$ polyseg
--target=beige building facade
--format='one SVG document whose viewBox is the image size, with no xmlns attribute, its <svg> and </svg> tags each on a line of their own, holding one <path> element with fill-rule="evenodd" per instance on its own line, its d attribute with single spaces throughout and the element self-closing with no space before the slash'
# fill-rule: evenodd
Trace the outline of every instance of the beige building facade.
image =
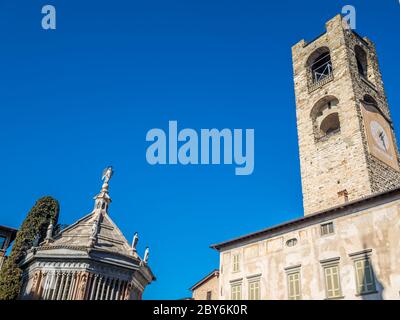
<svg viewBox="0 0 400 320">
<path fill-rule="evenodd" d="M 219 298 L 223 300 L 246 299 L 276 300 L 295 299 L 400 299 L 400 248 L 398 244 L 400 240 L 400 191 L 399 189 L 331 209 L 230 241 L 212 246 L 220 252 L 220 286 Z"/>
<path fill-rule="evenodd" d="M 309 43 L 302 40 L 292 48 L 298 133 L 304 210 L 302 218 L 212 246 L 220 252 L 219 298 L 228 300 L 291 299 L 400 299 L 400 186 L 400 177 L 397 145 L 374 45 L 368 38 L 363 38 L 349 28 L 339 14 L 326 24 L 326 32 Z"/>
</svg>

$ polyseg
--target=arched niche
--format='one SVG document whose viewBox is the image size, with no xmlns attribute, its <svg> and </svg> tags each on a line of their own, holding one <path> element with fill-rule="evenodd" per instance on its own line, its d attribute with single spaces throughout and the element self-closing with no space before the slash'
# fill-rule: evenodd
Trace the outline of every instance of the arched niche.
<svg viewBox="0 0 400 320">
<path fill-rule="evenodd" d="M 313 124 L 313 128 L 315 139 L 317 140 L 340 132 L 340 119 L 339 100 L 334 96 L 329 95 L 319 100 L 313 107 L 310 114 L 311 120 Z"/>
</svg>

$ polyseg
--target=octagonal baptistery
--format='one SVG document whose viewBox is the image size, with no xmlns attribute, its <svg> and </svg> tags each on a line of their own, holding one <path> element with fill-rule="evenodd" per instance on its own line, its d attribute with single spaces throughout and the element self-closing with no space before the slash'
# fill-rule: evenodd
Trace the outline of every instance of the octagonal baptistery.
<svg viewBox="0 0 400 320">
<path fill-rule="evenodd" d="M 148 265 L 148 248 L 146 249 L 143 260 L 138 254 L 136 248 L 138 237 L 136 233 L 130 246 L 123 234 L 109 216 L 108 209 L 111 199 L 108 193 L 108 182 L 112 175 L 112 168 L 107 168 L 103 176 L 104 182 L 101 192 L 95 197 L 95 207 L 93 211 L 57 234 L 53 236 L 53 225 L 49 226 L 46 238 L 43 242 L 34 244 L 20 264 L 23 274 L 23 285 L 20 299 L 62 300 L 140 300 L 146 286 L 156 279 Z"/>
</svg>

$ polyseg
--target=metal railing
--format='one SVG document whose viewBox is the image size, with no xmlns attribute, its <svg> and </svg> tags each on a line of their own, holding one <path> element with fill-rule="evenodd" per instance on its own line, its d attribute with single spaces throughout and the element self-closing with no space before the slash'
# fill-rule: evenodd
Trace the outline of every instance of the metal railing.
<svg viewBox="0 0 400 320">
<path fill-rule="evenodd" d="M 326 62 L 317 68 L 312 70 L 313 82 L 313 83 L 317 83 L 325 79 L 325 78 L 329 78 L 332 75 L 333 71 L 332 65 L 331 61 L 328 61 Z"/>
</svg>

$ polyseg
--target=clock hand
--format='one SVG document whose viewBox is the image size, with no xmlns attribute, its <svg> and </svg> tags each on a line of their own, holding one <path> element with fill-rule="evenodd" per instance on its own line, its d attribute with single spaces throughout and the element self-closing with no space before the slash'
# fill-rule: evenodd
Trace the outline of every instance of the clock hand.
<svg viewBox="0 0 400 320">
<path fill-rule="evenodd" d="M 379 134 L 379 138 L 380 138 L 385 150 L 386 152 L 387 150 L 387 149 L 384 137 L 384 133 L 382 130 Z"/>
</svg>

